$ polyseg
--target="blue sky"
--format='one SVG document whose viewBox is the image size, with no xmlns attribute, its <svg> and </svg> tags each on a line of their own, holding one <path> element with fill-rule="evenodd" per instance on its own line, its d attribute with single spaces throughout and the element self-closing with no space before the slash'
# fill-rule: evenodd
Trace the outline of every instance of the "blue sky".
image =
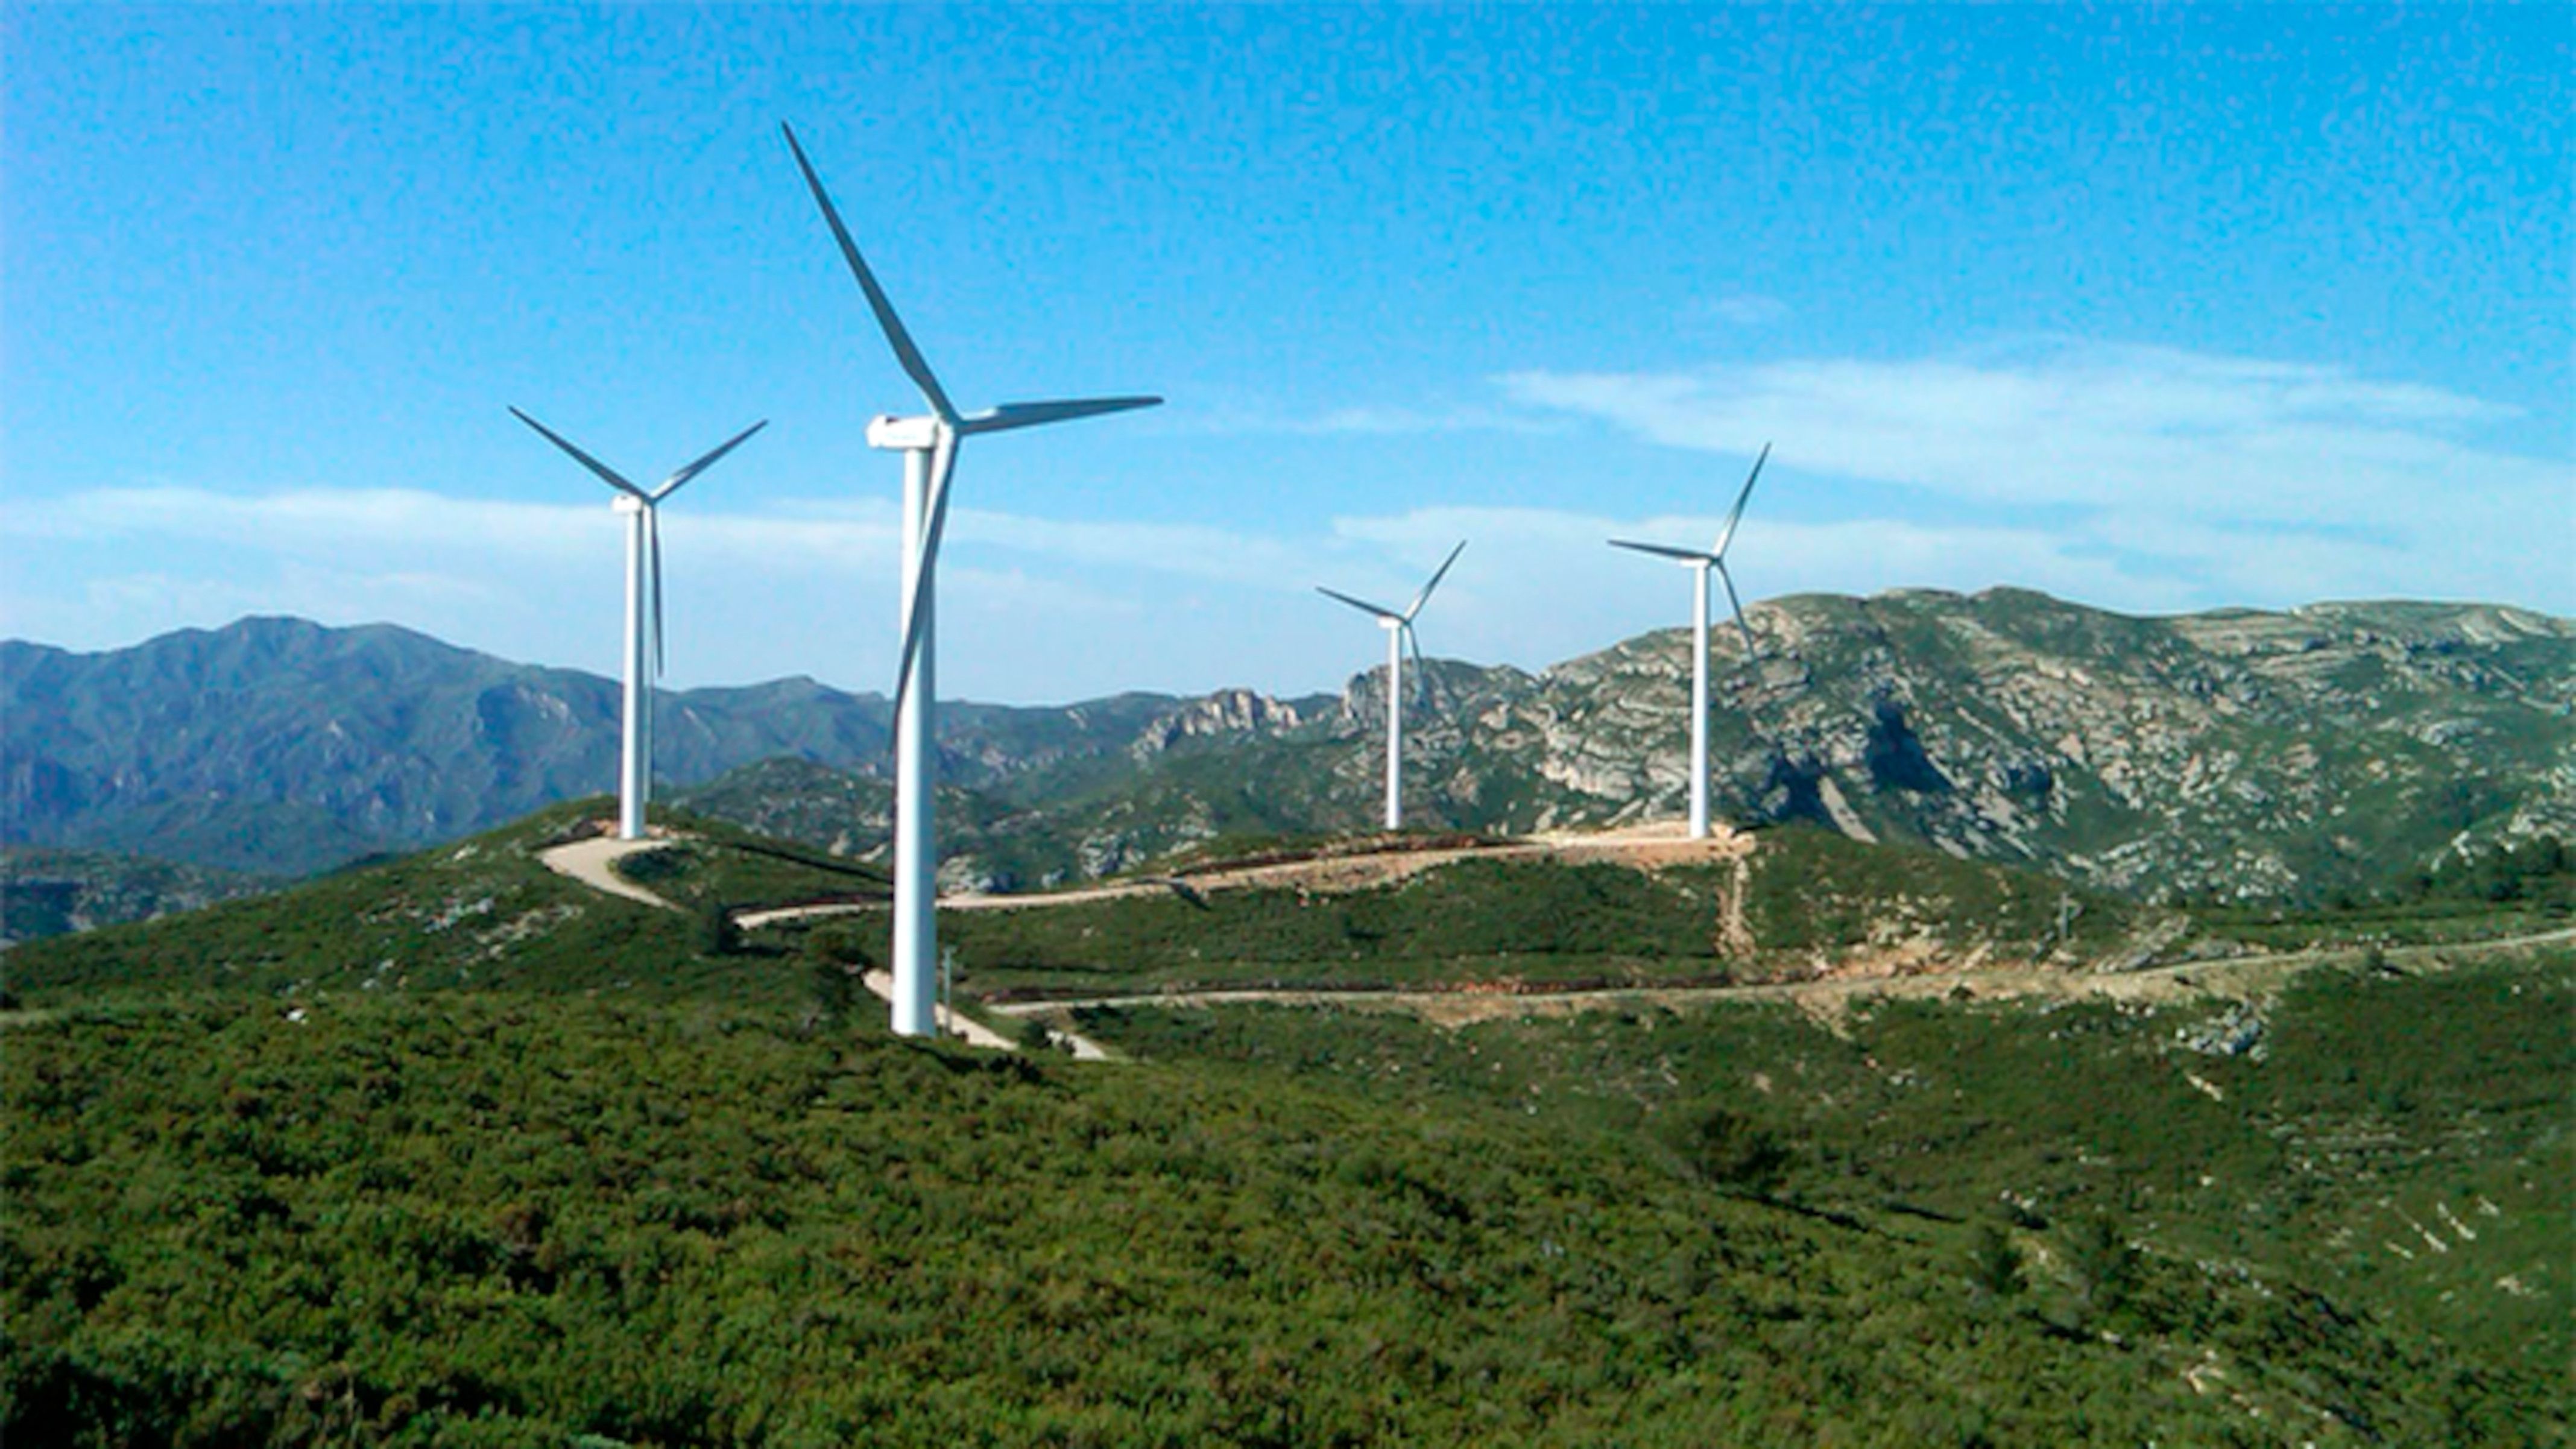
<svg viewBox="0 0 2576 1449">
<path fill-rule="evenodd" d="M 1158 390 L 1159 411 L 977 441 L 965 452 L 942 587 L 942 693 L 1025 702 L 1151 688 L 1329 689 L 1377 659 L 1378 633 L 1310 589 L 1404 596 L 1458 537 L 1472 542 L 1421 630 L 1430 653 L 1538 667 L 1684 617 L 1684 576 L 1601 546 L 1609 533 L 1704 543 L 1759 445 L 1776 451 L 1736 548 L 1748 595 L 2016 584 L 2140 613 L 2390 595 L 2481 599 L 2576 613 L 2575 12 L 2565 6 L 1889 8 L 185 8 L 17 6 L 0 10 L 0 634 L 93 649 L 257 612 L 404 624 L 519 659 L 613 668 L 621 539 L 605 490 L 507 417 L 516 403 L 633 473 L 657 476 L 758 417 L 772 426 L 669 505 L 671 683 L 735 683 L 793 673 L 882 689 L 894 661 L 897 462 L 863 443 L 870 414 L 916 409 L 802 189 L 776 127 L 792 120 L 925 351 L 960 402 Z"/>
</svg>

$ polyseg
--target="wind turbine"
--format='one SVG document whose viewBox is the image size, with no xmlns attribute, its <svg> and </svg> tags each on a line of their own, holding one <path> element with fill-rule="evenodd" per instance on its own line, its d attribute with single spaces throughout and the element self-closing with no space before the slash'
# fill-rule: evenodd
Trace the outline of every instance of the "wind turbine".
<svg viewBox="0 0 2576 1449">
<path fill-rule="evenodd" d="M 936 970 L 934 785 L 935 765 L 935 569 L 958 445 L 967 436 L 1059 422 L 1155 405 L 1161 397 L 1143 396 L 1009 403 L 975 413 L 960 413 L 953 405 L 861 255 L 792 130 L 781 124 L 792 154 L 901 369 L 920 391 L 929 413 L 917 417 L 877 416 L 866 427 L 870 446 L 904 454 L 901 660 L 895 694 L 896 776 L 894 834 L 893 1030 L 900 1035 L 935 1035 L 934 987 Z"/>
<path fill-rule="evenodd" d="M 612 507 L 628 519 L 624 625 L 624 667 L 621 741 L 619 839 L 636 840 L 644 836 L 646 805 L 649 799 L 652 732 L 651 678 L 660 675 L 663 659 L 662 571 L 657 508 L 669 496 L 767 424 L 761 420 L 676 472 L 651 491 L 637 486 L 521 410 L 513 406 L 508 411 L 619 492 Z"/>
<path fill-rule="evenodd" d="M 1709 689 L 1708 670 L 1710 606 L 1709 577 L 1712 568 L 1723 582 L 1744 642 L 1748 663 L 1756 658 L 1756 645 L 1723 559 L 1770 449 L 1766 442 L 1709 552 L 1702 552 L 1658 544 L 1611 539 L 1611 545 L 1680 561 L 1694 569 L 1694 628 L 1689 827 L 1690 838 L 1705 839 L 1708 835 L 1708 737 Z"/>
<path fill-rule="evenodd" d="M 1402 720 L 1401 715 L 1403 647 L 1410 641 L 1418 668 L 1423 661 L 1412 622 L 1467 543 L 1462 540 L 1407 607 L 1400 612 L 1317 585 L 1320 593 L 1373 616 L 1389 635 L 1387 753 L 1384 818 L 1386 831 L 1400 830 L 1402 822 L 1401 777 Z"/>
</svg>

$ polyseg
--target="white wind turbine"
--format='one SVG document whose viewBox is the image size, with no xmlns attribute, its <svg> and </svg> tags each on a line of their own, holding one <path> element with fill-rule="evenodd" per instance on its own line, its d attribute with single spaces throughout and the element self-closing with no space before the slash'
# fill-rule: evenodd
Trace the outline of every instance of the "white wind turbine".
<svg viewBox="0 0 2576 1449">
<path fill-rule="evenodd" d="M 877 416 L 866 429 L 870 446 L 904 453 L 902 654 L 895 694 L 896 766 L 894 824 L 893 1030 L 900 1035 L 935 1035 L 934 989 L 936 964 L 934 799 L 935 735 L 934 607 L 936 562 L 959 440 L 965 437 L 1156 405 L 1160 397 L 1138 396 L 1002 404 L 973 414 L 955 409 L 857 248 L 790 127 L 781 125 L 798 166 L 903 373 L 921 392 L 929 412 L 916 417 Z"/>
<path fill-rule="evenodd" d="M 1317 585 L 1320 593 L 1373 616 L 1388 633 L 1387 752 L 1384 819 L 1388 832 L 1402 828 L 1401 775 L 1402 720 L 1401 715 L 1403 647 L 1411 642 L 1418 669 L 1422 661 L 1413 621 L 1466 544 L 1462 539 L 1405 610 L 1400 612 Z"/>
<path fill-rule="evenodd" d="M 663 652 L 662 572 L 657 508 L 670 495 L 767 424 L 760 421 L 674 473 L 653 490 L 642 489 L 516 407 L 509 411 L 620 493 L 612 507 L 628 519 L 624 623 L 624 667 L 621 741 L 619 839 L 642 839 L 650 789 L 652 738 L 651 678 L 660 675 Z"/>
<path fill-rule="evenodd" d="M 1744 641 L 1748 663 L 1756 658 L 1756 646 L 1724 559 L 1770 447 L 1766 442 L 1709 552 L 1702 552 L 1658 544 L 1611 539 L 1614 546 L 1682 561 L 1694 570 L 1694 627 L 1689 826 L 1690 838 L 1703 839 L 1709 835 L 1708 806 L 1709 623 L 1710 619 L 1709 574 L 1713 568 L 1723 583 Z"/>
</svg>

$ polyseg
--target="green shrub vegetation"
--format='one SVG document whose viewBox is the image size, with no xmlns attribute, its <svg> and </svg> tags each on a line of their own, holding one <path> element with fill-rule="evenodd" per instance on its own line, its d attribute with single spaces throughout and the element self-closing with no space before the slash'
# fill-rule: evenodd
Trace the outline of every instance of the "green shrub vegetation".
<svg viewBox="0 0 2576 1449">
<path fill-rule="evenodd" d="M 28 943 L 5 957 L 10 986 L 37 1004 L 67 1004 L 108 992 L 404 992 L 501 989 L 723 1000 L 745 1005 L 798 1003 L 808 983 L 784 964 L 781 944 L 740 937 L 713 913 L 732 902 L 885 895 L 882 874 L 715 825 L 687 840 L 620 861 L 619 871 L 683 908 L 675 913 L 595 891 L 547 870 L 537 855 L 609 809 L 595 798 L 556 807 L 506 828 L 420 853 L 333 873 L 268 896 L 226 903 L 157 922 L 126 925 Z"/>
<path fill-rule="evenodd" d="M 712 830 L 628 863 L 677 911 L 606 897 L 545 870 L 535 853 L 598 808 L 586 803 L 463 843 L 187 916 L 13 949 L 0 1032 L 0 1436 L 25 1444 L 1546 1444 L 2565 1443 L 2575 1148 L 2563 1106 L 2576 1069 L 2576 952 L 2311 972 L 2266 1002 L 2029 1006 L 1887 1001 L 1827 1022 L 1751 1004 L 1510 1019 L 1453 1031 L 1362 1010 L 1078 1008 L 1070 1024 L 1139 1060 L 1110 1068 L 893 1040 L 858 974 L 884 960 L 881 915 L 717 938 L 710 907 L 879 890 L 871 873 Z M 964 991 L 1160 980 L 1685 977 L 1736 970 L 1712 930 L 1727 872 L 1476 861 L 1338 898 L 1238 891 L 948 918 Z M 2114 952 L 2149 921 L 2011 872 L 1902 866 L 1828 838 L 1778 831 L 1747 908 L 1795 916 L 1762 892 L 1879 903 L 1838 924 L 1821 907 L 1796 952 L 1867 947 L 1890 914 L 1948 941 Z"/>
<path fill-rule="evenodd" d="M 2299 910 L 2280 904 L 2199 907 L 2194 913 L 2210 932 L 2271 949 L 2296 949 L 2322 945 L 2438 944 L 2565 929 L 2576 922 L 2576 856 L 2557 837 L 2541 836 L 2515 843 L 2489 844 L 2446 857 L 2438 869 L 2414 872 L 2374 892 L 2334 891 L 2322 910 Z"/>
<path fill-rule="evenodd" d="M 95 1009 L 10 1028 L 1 1377 L 12 1442 L 45 1443 L 724 1443 L 1873 1443 L 2272 1442 L 2283 1423 L 2328 1441 L 2509 1442 L 2547 1437 L 2511 1375 L 2321 1301 L 2153 1259 L 2117 1342 L 1979 1305 L 1945 1236 L 1841 1223 L 1715 1191 L 1646 1142 L 1482 1111 L 1440 1115 L 1226 1065 L 1085 1071 L 836 1033 L 701 1006 L 507 994 L 409 999 L 349 995 L 292 1012 L 273 1002 Z M 2186 1372 L 2217 1362 L 2230 1393 L 2201 1396 Z"/>
<path fill-rule="evenodd" d="M 2026 872 L 1956 860 L 1935 850 L 1859 844 L 1806 826 L 1763 831 L 1742 888 L 1754 949 L 1728 939 L 1723 918 L 1738 875 L 1733 864 L 1671 866 L 1648 871 L 1621 864 L 1473 855 L 1364 890 L 1329 892 L 1289 888 L 1179 889 L 1147 896 L 946 914 L 940 929 L 960 961 L 960 989 L 999 998 L 1074 997 L 1165 988 L 1328 985 L 1348 989 L 1507 984 L 1541 987 L 1720 984 L 1805 976 L 1856 953 L 1911 947 L 1956 956 L 2083 961 L 2115 952 L 2155 913 Z M 835 925 L 867 932 L 881 952 L 888 924 L 881 918 Z"/>
<path fill-rule="evenodd" d="M 2493 962 L 2409 975 L 2317 969 L 2256 1010 L 2228 1003 L 1996 1005 L 1895 1001 L 1857 1008 L 1830 1029 L 1785 1006 L 1735 1005 L 1530 1017 L 1446 1031 L 1404 1016 L 1354 1010 L 1106 1008 L 1077 1012 L 1081 1030 L 1149 1061 L 1227 1061 L 1449 1115 L 1474 1107 L 1621 1138 L 1662 1137 L 1686 1154 L 1715 1105 L 1732 1114 L 1728 1138 L 1764 1128 L 1786 1147 L 1772 1198 L 1813 1211 L 1958 1235 L 2007 1208 L 2030 1258 L 2048 1263 L 2049 1314 L 2062 1323 L 2118 1322 L 2134 1251 L 2372 1314 L 2509 1367 L 2551 1415 L 2564 1414 L 2564 1366 L 2576 1352 L 2576 1234 L 2568 1222 L 2576 1143 L 2565 1100 L 2576 1075 L 2576 953 L 2560 945 Z"/>
</svg>

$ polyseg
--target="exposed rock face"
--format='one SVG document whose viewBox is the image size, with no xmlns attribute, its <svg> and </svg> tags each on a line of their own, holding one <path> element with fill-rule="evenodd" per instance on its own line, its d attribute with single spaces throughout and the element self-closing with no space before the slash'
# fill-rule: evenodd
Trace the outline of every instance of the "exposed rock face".
<svg viewBox="0 0 2576 1449">
<path fill-rule="evenodd" d="M 1966 597 L 1934 591 L 1782 600 L 1751 611 L 1764 658 L 1749 667 L 1732 635 L 1718 635 L 1711 752 L 1720 807 L 1742 820 L 1806 818 L 1854 833 L 1923 840 L 1961 855 L 2050 866 L 2107 887 L 2147 894 L 2273 895 L 2376 883 L 2475 838 L 2576 831 L 2576 625 L 2520 609 L 2402 603 L 2321 605 L 2277 615 L 2238 611 L 2168 620 L 2124 618 L 2015 590 Z M 1687 797 L 1688 633 L 1676 629 L 1643 636 L 1533 675 L 1433 661 L 1434 703 L 1409 703 L 1407 748 L 1428 820 L 1527 829 L 1678 813 Z M 1365 820 L 1383 711 L 1383 670 L 1354 679 L 1329 732 L 1344 750 L 1325 773 L 1345 828 Z"/>
<path fill-rule="evenodd" d="M 1275 733 L 1294 728 L 1303 722 L 1296 707 L 1243 688 L 1225 690 L 1188 702 L 1147 724 L 1129 751 L 1141 758 L 1167 750 L 1178 740 L 1255 733 Z"/>
</svg>

